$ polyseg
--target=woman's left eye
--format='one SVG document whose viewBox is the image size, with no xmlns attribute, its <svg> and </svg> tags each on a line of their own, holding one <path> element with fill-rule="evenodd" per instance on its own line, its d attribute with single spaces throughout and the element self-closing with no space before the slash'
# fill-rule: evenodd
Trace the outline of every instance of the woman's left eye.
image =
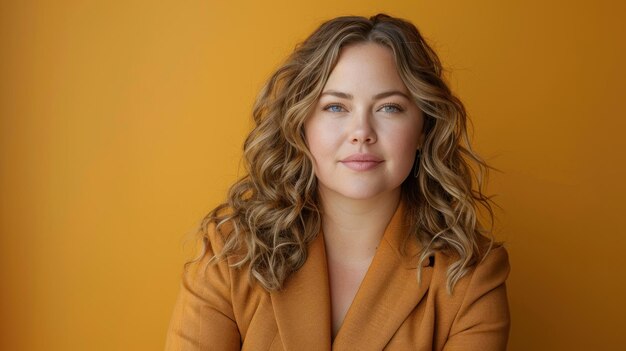
<svg viewBox="0 0 626 351">
<path fill-rule="evenodd" d="M 385 112 L 400 112 L 404 110 L 398 105 L 394 104 L 384 104 L 381 109 L 384 109 L 388 107 L 393 109 L 392 110 L 388 110 Z M 395 111 L 393 110 L 394 108 L 395 110 Z"/>
</svg>

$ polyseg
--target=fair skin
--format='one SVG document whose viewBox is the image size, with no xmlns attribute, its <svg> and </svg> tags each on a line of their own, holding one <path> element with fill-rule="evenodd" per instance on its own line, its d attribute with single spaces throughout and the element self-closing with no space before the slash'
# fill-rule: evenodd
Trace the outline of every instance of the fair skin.
<svg viewBox="0 0 626 351">
<path fill-rule="evenodd" d="M 412 171 L 416 151 L 423 142 L 423 113 L 412 99 L 411 95 L 398 74 L 392 51 L 387 47 L 373 43 L 360 43 L 343 47 L 337 64 L 332 71 L 314 110 L 305 123 L 306 142 L 314 159 L 314 170 L 317 178 L 323 216 L 322 223 L 327 255 L 332 306 L 333 338 L 337 333 L 371 262 L 378 245 L 399 201 L 402 183 Z M 387 91 L 397 93 L 380 96 Z"/>
</svg>

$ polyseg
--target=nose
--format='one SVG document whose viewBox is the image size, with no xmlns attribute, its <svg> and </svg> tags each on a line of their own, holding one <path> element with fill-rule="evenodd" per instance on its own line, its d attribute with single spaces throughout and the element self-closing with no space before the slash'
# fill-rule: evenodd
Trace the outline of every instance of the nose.
<svg viewBox="0 0 626 351">
<path fill-rule="evenodd" d="M 370 144 L 375 143 L 377 140 L 376 132 L 372 124 L 372 121 L 368 112 L 364 111 L 365 112 L 359 113 L 354 115 L 350 128 L 349 137 L 350 142 L 353 144 L 365 143 Z"/>
</svg>

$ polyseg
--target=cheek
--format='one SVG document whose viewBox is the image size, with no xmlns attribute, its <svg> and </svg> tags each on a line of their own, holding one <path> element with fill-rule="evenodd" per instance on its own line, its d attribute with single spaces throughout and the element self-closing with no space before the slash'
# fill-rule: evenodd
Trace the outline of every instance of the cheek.
<svg viewBox="0 0 626 351">
<path fill-rule="evenodd" d="M 338 140 L 337 133 L 337 129 L 319 122 L 314 121 L 305 125 L 305 135 L 307 144 L 312 155 L 316 158 L 317 162 L 321 162 L 325 158 L 329 157 L 334 149 L 336 151 L 336 141 Z"/>
<path fill-rule="evenodd" d="M 405 138 L 407 147 L 411 149 L 414 153 L 420 146 L 423 133 L 423 125 L 424 127 L 423 119 L 419 118 L 417 121 L 413 121 L 409 127 L 408 125 L 405 132 L 407 137 Z"/>
<path fill-rule="evenodd" d="M 307 145 L 313 159 L 313 167 L 315 174 L 319 174 L 319 164 L 323 161 L 325 152 L 324 147 L 324 143 L 319 134 L 319 129 L 315 128 L 315 126 L 308 126 L 305 129 L 305 136 Z"/>
<path fill-rule="evenodd" d="M 413 124 L 404 128 L 396 130 L 394 134 L 395 137 L 390 139 L 394 143 L 391 147 L 394 151 L 395 156 L 402 169 L 409 168 L 413 166 L 416 151 L 419 146 L 419 141 L 421 130 L 418 125 Z"/>
<path fill-rule="evenodd" d="M 414 163 L 416 154 L 417 144 L 416 142 L 407 140 L 407 142 L 397 146 L 396 150 L 398 163 L 403 173 L 412 167 Z"/>
</svg>

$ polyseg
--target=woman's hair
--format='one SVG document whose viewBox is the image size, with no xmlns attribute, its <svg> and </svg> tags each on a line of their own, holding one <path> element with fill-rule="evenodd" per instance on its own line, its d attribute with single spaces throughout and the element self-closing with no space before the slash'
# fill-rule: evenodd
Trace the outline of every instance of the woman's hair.
<svg viewBox="0 0 626 351">
<path fill-rule="evenodd" d="M 425 141 L 422 145 L 418 177 L 409 176 L 402 184 L 402 197 L 406 204 L 405 220 L 411 229 L 412 238 L 422 244 L 420 263 L 438 249 L 457 258 L 447 269 L 447 290 L 451 294 L 456 283 L 463 276 L 496 245 L 491 229 L 487 230 L 479 220 L 479 205 L 486 209 L 492 228 L 494 216 L 489 198 L 481 191 L 490 167 L 472 149 L 466 128 L 467 114 L 462 102 L 454 95 L 444 80 L 441 62 L 414 25 L 407 21 L 383 13 L 371 17 L 343 16 L 325 22 L 303 42 L 296 45 L 295 50 L 267 81 L 258 95 L 253 108 L 254 127 L 245 141 L 243 151 L 246 174 L 229 188 L 226 201 L 208 213 L 201 222 L 198 233 L 202 241 L 202 253 L 184 266 L 203 258 L 210 243 L 207 232 L 211 223 L 224 241 L 223 250 L 214 256 L 212 260 L 231 258 L 231 267 L 249 265 L 250 279 L 255 280 L 268 290 L 280 289 L 290 274 L 300 268 L 306 260 L 308 244 L 314 240 L 321 227 L 321 217 L 312 157 L 305 142 L 303 125 L 315 106 L 344 46 L 357 43 L 377 43 L 390 48 L 394 55 L 398 73 L 425 117 Z M 421 284 L 422 265 L 418 265 L 417 280 Z M 487 233 L 492 237 L 486 245 Z"/>
</svg>

